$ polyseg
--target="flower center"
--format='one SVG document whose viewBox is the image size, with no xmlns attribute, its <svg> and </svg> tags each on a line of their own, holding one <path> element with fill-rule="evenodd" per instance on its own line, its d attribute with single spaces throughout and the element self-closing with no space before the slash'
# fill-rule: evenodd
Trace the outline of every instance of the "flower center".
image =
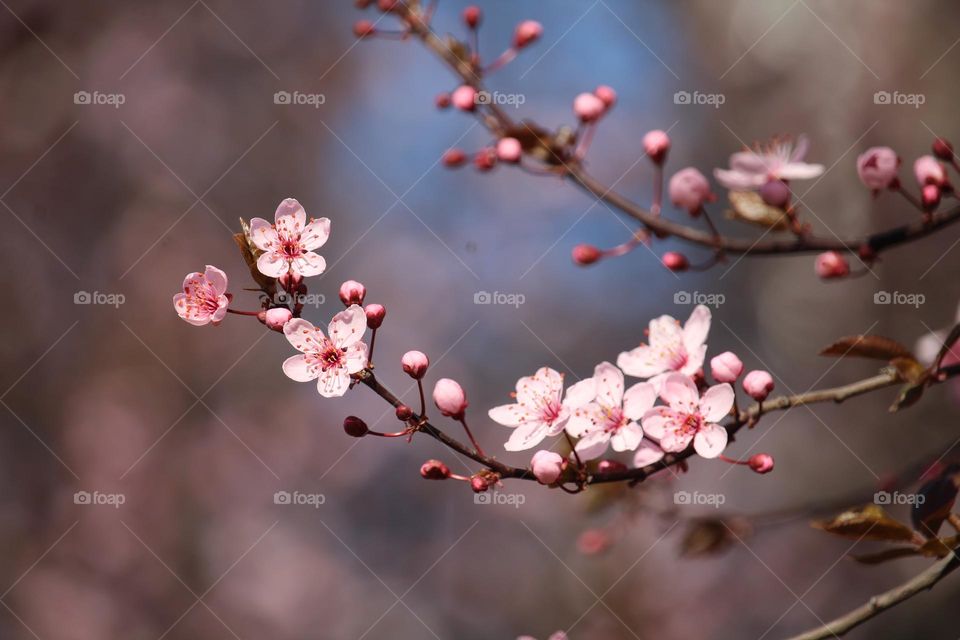
<svg viewBox="0 0 960 640">
<path fill-rule="evenodd" d="M 605 421 L 604 424 L 604 430 L 613 433 L 617 431 L 627 423 L 626 417 L 623 415 L 622 408 L 618 407 L 606 407 L 601 405 Z"/>
<path fill-rule="evenodd" d="M 687 414 L 684 418 L 680 425 L 680 432 L 686 435 L 694 435 L 701 429 L 703 422 L 702 416 L 698 414 Z"/>
<path fill-rule="evenodd" d="M 323 371 L 339 367 L 344 366 L 344 362 L 345 350 L 338 348 L 330 340 L 325 340 L 314 357 L 316 361 L 321 367 Z"/>
<path fill-rule="evenodd" d="M 281 252 L 289 259 L 293 259 L 299 257 L 302 252 L 300 243 L 298 239 L 284 238 L 281 242 Z"/>
<path fill-rule="evenodd" d="M 542 420 L 550 425 L 559 418 L 562 409 L 562 405 L 555 397 L 543 395 L 544 396 L 536 396 L 534 401 Z"/>
</svg>

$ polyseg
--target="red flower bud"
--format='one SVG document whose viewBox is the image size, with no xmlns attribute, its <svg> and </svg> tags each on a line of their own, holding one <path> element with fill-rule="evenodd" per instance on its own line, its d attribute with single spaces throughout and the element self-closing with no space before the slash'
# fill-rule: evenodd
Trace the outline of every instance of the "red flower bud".
<svg viewBox="0 0 960 640">
<path fill-rule="evenodd" d="M 421 466 L 420 473 L 424 479 L 437 480 L 446 479 L 450 477 L 451 473 L 448 467 L 443 463 L 434 459 L 430 459 Z"/>
<path fill-rule="evenodd" d="M 357 416 L 349 416 L 344 419 L 343 426 L 344 430 L 349 436 L 359 438 L 367 434 L 368 428 L 365 422 Z"/>
<path fill-rule="evenodd" d="M 601 259 L 602 253 L 597 247 L 587 244 L 579 244 L 574 247 L 572 251 L 572 258 L 575 264 L 582 266 L 590 265 Z"/>
<path fill-rule="evenodd" d="M 376 329 L 380 327 L 385 317 L 385 306 L 378 304 L 369 304 L 364 309 L 367 321 L 368 328 L 372 329 Z"/>
</svg>

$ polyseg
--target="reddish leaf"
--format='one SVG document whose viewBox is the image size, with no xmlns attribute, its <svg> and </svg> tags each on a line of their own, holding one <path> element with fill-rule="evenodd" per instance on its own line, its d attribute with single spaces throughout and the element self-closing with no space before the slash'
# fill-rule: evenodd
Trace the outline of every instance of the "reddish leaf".
<svg viewBox="0 0 960 640">
<path fill-rule="evenodd" d="M 949 516 L 958 495 L 958 480 L 960 480 L 960 464 L 951 464 L 936 477 L 922 485 L 918 491 L 918 495 L 922 500 L 918 499 L 911 511 L 911 520 L 915 528 L 928 538 L 936 538 L 944 520 Z"/>
<path fill-rule="evenodd" d="M 815 521 L 813 526 L 834 534 L 858 540 L 900 541 L 912 541 L 914 537 L 914 531 L 908 526 L 890 517 L 879 505 L 870 504 L 863 507 L 848 510 L 828 521 Z"/>
<path fill-rule="evenodd" d="M 889 360 L 902 357 L 909 358 L 913 357 L 909 349 L 894 340 L 880 336 L 859 335 L 857 336 L 850 336 L 842 338 L 821 351 L 820 355 L 840 357 L 852 356 L 884 360 Z"/>
<path fill-rule="evenodd" d="M 879 564 L 892 560 L 901 558 L 921 555 L 921 551 L 915 547 L 895 547 L 878 552 L 867 554 L 849 556 L 856 561 L 861 563 L 870 565 Z"/>
</svg>

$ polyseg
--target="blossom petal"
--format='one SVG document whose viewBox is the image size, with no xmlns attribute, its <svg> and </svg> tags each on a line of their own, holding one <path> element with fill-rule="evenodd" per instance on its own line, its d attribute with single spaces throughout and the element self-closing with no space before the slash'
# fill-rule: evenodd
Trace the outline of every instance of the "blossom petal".
<svg viewBox="0 0 960 640">
<path fill-rule="evenodd" d="M 617 359 L 617 366 L 627 375 L 640 378 L 648 378 L 663 372 L 667 368 L 668 364 L 662 352 L 647 345 L 641 345 L 630 351 L 620 353 Z"/>
<path fill-rule="evenodd" d="M 657 392 L 653 384 L 642 382 L 633 385 L 625 392 L 623 400 L 623 413 L 629 420 L 639 420 L 652 408 L 656 401 L 657 397 Z"/>
<path fill-rule="evenodd" d="M 642 427 L 646 435 L 660 440 L 668 429 L 672 430 L 679 420 L 679 417 L 667 407 L 655 407 L 647 412 L 642 418 Z"/>
<path fill-rule="evenodd" d="M 488 411 L 488 415 L 491 419 L 499 424 L 510 427 L 517 427 L 530 419 L 526 409 L 521 404 L 508 404 L 493 408 Z"/>
<path fill-rule="evenodd" d="M 708 307 L 701 305 L 697 305 L 692 312 L 689 318 L 683 328 L 683 342 L 688 354 L 695 352 L 705 343 L 710 330 L 711 320 L 711 313 Z"/>
<path fill-rule="evenodd" d="M 747 191 L 759 188 L 765 183 L 767 179 L 765 174 L 757 174 L 734 170 L 720 169 L 714 169 L 714 177 L 726 188 L 733 191 Z"/>
<path fill-rule="evenodd" d="M 609 445 L 610 433 L 606 431 L 595 431 L 586 435 L 576 443 L 575 449 L 580 457 L 585 460 L 589 460 L 594 459 L 602 455 L 607 449 Z"/>
<path fill-rule="evenodd" d="M 326 261 L 321 255 L 308 251 L 295 258 L 289 263 L 292 271 L 297 274 L 304 277 L 310 277 L 322 274 L 325 270 L 326 266 Z"/>
<path fill-rule="evenodd" d="M 594 376 L 597 394 L 596 399 L 598 403 L 609 408 L 620 407 L 623 399 L 624 389 L 624 375 L 622 371 L 609 362 L 602 362 L 595 367 Z"/>
<path fill-rule="evenodd" d="M 189 297 L 184 293 L 180 293 L 173 296 L 174 307 L 180 317 L 185 321 L 194 326 L 202 326 L 210 323 L 210 316 L 207 314 L 199 314 L 187 304 Z"/>
<path fill-rule="evenodd" d="M 687 353 L 687 363 L 678 371 L 689 376 L 693 376 L 699 372 L 702 368 L 704 363 L 708 345 L 704 344 L 697 349 Z"/>
<path fill-rule="evenodd" d="M 811 164 L 799 162 L 791 162 L 781 167 L 777 173 L 777 177 L 783 180 L 803 180 L 815 178 L 823 174 L 825 169 L 824 165 L 818 164 Z"/>
<path fill-rule="evenodd" d="M 283 332 L 292 346 L 303 353 L 317 353 L 321 350 L 325 338 L 322 331 L 307 320 L 300 318 L 293 318 L 286 323 L 283 328 Z"/>
<path fill-rule="evenodd" d="M 319 363 L 309 364 L 305 355 L 299 354 L 286 359 L 282 365 L 283 371 L 288 377 L 297 382 L 307 382 L 315 379 L 320 375 L 321 369 Z"/>
<path fill-rule="evenodd" d="M 571 386 L 566 390 L 566 394 L 563 401 L 564 405 L 573 409 L 579 408 L 584 406 L 595 399 L 596 395 L 596 383 L 593 377 L 580 381 Z"/>
<path fill-rule="evenodd" d="M 513 431 L 510 437 L 504 446 L 505 450 L 510 451 L 520 451 L 529 449 L 537 445 L 546 437 L 547 433 L 543 423 L 535 422 L 520 426 Z"/>
<path fill-rule="evenodd" d="M 214 266 L 210 265 L 206 265 L 204 276 L 209 283 L 218 294 L 222 294 L 226 293 L 228 284 L 228 279 L 225 272 Z"/>
<path fill-rule="evenodd" d="M 210 317 L 210 321 L 215 324 L 219 324 L 223 319 L 226 316 L 229 303 L 229 299 L 224 295 L 220 295 L 218 298 L 218 305 L 217 309 Z"/>
<path fill-rule="evenodd" d="M 566 425 L 566 430 L 571 436 L 579 438 L 590 432 L 598 430 L 603 418 L 603 410 L 597 403 L 590 403 L 573 411 Z"/>
<path fill-rule="evenodd" d="M 367 366 L 368 360 L 368 348 L 365 342 L 357 342 L 346 348 L 345 359 L 344 363 L 348 373 L 353 374 L 362 370 Z"/>
<path fill-rule="evenodd" d="M 349 388 L 350 380 L 349 374 L 345 368 L 341 367 L 333 367 L 321 373 L 318 379 L 317 388 L 321 396 L 326 397 L 339 397 L 344 395 Z"/>
<path fill-rule="evenodd" d="M 685 450 L 693 439 L 693 435 L 680 430 L 667 430 L 659 441 L 659 446 L 666 452 L 680 452 Z"/>
<path fill-rule="evenodd" d="M 643 438 L 643 432 L 640 424 L 634 422 L 631 422 L 621 427 L 611 436 L 610 441 L 611 445 L 614 450 L 619 452 L 626 451 L 631 451 L 637 448 Z"/>
<path fill-rule="evenodd" d="M 669 375 L 663 383 L 661 391 L 661 398 L 668 404 L 672 410 L 689 414 L 697 410 L 699 403 L 699 394 L 696 386 L 689 376 L 678 373 L 674 373 Z"/>
<path fill-rule="evenodd" d="M 328 326 L 328 332 L 333 343 L 340 348 L 346 348 L 361 340 L 366 328 L 366 317 L 362 308 L 358 305 L 353 305 L 335 315 Z"/>
<path fill-rule="evenodd" d="M 706 390 L 699 403 L 699 412 L 707 422 L 718 422 L 728 415 L 735 401 L 735 392 L 729 383 L 723 383 L 711 387 Z"/>
<path fill-rule="evenodd" d="M 287 198 L 280 203 L 277 208 L 275 214 L 275 224 L 277 232 L 281 237 L 294 238 L 299 237 L 306 225 L 306 214 L 303 208 L 297 200 L 292 198 Z"/>
<path fill-rule="evenodd" d="M 754 151 L 741 151 L 731 155 L 729 163 L 731 169 L 739 172 L 753 174 L 766 174 L 768 171 L 768 161 L 765 157 Z"/>
<path fill-rule="evenodd" d="M 322 247 L 328 240 L 330 233 L 331 223 L 329 218 L 326 217 L 313 220 L 306 225 L 301 233 L 300 240 L 301 245 L 304 250 L 311 251 Z"/>
<path fill-rule="evenodd" d="M 634 468 L 641 468 L 657 462 L 663 458 L 666 453 L 658 446 L 649 440 L 643 440 L 639 445 L 634 456 L 633 462 Z"/>
<path fill-rule="evenodd" d="M 562 376 L 551 368 L 543 367 L 537 371 L 534 375 L 521 377 L 517 382 L 516 389 L 518 403 L 530 406 L 538 405 L 545 398 L 557 398 L 556 383 L 553 373 L 559 380 L 559 384 L 562 388 Z"/>
<path fill-rule="evenodd" d="M 268 221 L 262 218 L 257 217 L 250 220 L 250 239 L 257 248 L 263 251 L 276 251 L 279 247 L 279 238 L 277 233 L 272 224 Z"/>
<path fill-rule="evenodd" d="M 289 264 L 285 257 L 280 253 L 271 251 L 262 254 L 257 261 L 257 267 L 260 272 L 269 277 L 277 278 L 289 271 Z"/>
<path fill-rule="evenodd" d="M 727 431 L 719 425 L 715 424 L 708 424 L 699 430 L 693 440 L 694 444 L 694 448 L 699 455 L 705 458 L 714 458 L 720 455 L 726 446 L 728 439 Z"/>
</svg>

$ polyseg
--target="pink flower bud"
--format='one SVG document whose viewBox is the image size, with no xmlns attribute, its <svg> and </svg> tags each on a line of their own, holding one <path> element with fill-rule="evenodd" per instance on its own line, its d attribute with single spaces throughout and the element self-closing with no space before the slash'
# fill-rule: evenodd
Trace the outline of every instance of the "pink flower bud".
<svg viewBox="0 0 960 640">
<path fill-rule="evenodd" d="M 463 111 L 471 111 L 475 110 L 476 104 L 476 90 L 471 86 L 467 85 L 463 85 L 454 90 L 451 96 L 451 103 L 457 108 Z"/>
<path fill-rule="evenodd" d="M 776 208 L 785 209 L 790 203 L 791 192 L 787 183 L 779 179 L 774 179 L 766 182 L 759 190 L 759 194 L 764 202 L 768 205 Z"/>
<path fill-rule="evenodd" d="M 464 21 L 469 28 L 474 29 L 478 27 L 482 17 L 482 13 L 480 8 L 474 5 L 472 5 L 465 8 L 462 15 Z"/>
<path fill-rule="evenodd" d="M 543 27 L 538 21 L 528 20 L 518 24 L 515 30 L 514 37 L 514 47 L 518 49 L 524 48 L 539 39 L 543 31 Z"/>
<path fill-rule="evenodd" d="M 668 186 L 669 196 L 674 205 L 684 208 L 692 215 L 697 215 L 704 203 L 714 199 L 708 180 L 697 168 L 689 167 L 679 171 L 672 176 Z"/>
<path fill-rule="evenodd" d="M 594 93 L 604 104 L 607 110 L 608 110 L 614 106 L 617 100 L 617 94 L 614 89 L 606 85 L 601 85 L 595 89 Z"/>
<path fill-rule="evenodd" d="M 434 100 L 435 106 L 439 109 L 448 109 L 451 105 L 451 97 L 450 93 L 446 92 L 442 92 L 436 96 Z"/>
<path fill-rule="evenodd" d="M 582 266 L 586 266 L 597 262 L 602 256 L 602 252 L 595 246 L 587 244 L 579 244 L 574 247 L 572 251 L 572 258 L 575 264 Z"/>
<path fill-rule="evenodd" d="M 443 462 L 433 459 L 426 461 L 421 467 L 420 472 L 422 478 L 434 480 L 446 479 L 450 477 L 451 473 L 448 467 Z"/>
<path fill-rule="evenodd" d="M 398 7 L 398 0 L 378 0 L 378 8 L 383 12 L 387 13 L 396 10 Z"/>
<path fill-rule="evenodd" d="M 339 292 L 339 296 L 344 305 L 348 307 L 355 304 L 362 305 L 366 292 L 365 286 L 363 284 L 353 280 L 347 280 L 341 286 Z"/>
<path fill-rule="evenodd" d="M 628 467 L 621 462 L 614 460 L 601 460 L 598 464 L 597 469 L 599 473 L 606 473 L 627 471 Z"/>
<path fill-rule="evenodd" d="M 358 20 L 353 26 L 354 35 L 359 38 L 365 38 L 374 35 L 376 31 L 374 24 L 368 20 Z"/>
<path fill-rule="evenodd" d="M 711 374 L 715 381 L 719 383 L 734 383 L 739 377 L 743 370 L 743 363 L 734 353 L 727 351 L 712 358 L 710 362 Z"/>
<path fill-rule="evenodd" d="M 900 158 L 894 150 L 888 147 L 872 147 L 859 156 L 857 160 L 857 169 L 860 180 L 866 187 L 875 191 L 885 189 L 891 186 L 897 178 L 900 162 Z"/>
<path fill-rule="evenodd" d="M 939 205 L 941 198 L 941 190 L 939 186 L 934 184 L 926 184 L 921 191 L 921 199 L 923 208 L 927 211 L 933 211 Z"/>
<path fill-rule="evenodd" d="M 926 155 L 917 159 L 914 164 L 914 172 L 917 180 L 920 185 L 926 185 L 930 184 L 942 186 L 948 181 L 944 167 L 937 159 L 930 155 Z"/>
<path fill-rule="evenodd" d="M 953 146 L 947 139 L 939 138 L 934 141 L 932 148 L 933 154 L 939 159 L 950 163 L 954 157 Z"/>
<path fill-rule="evenodd" d="M 395 414 L 397 419 L 405 422 L 411 419 L 413 415 L 413 411 L 409 406 L 401 404 L 396 409 Z"/>
<path fill-rule="evenodd" d="M 264 324 L 269 328 L 276 331 L 282 332 L 284 325 L 292 318 L 292 313 L 288 308 L 282 307 L 267 309 L 265 313 Z"/>
<path fill-rule="evenodd" d="M 380 327 L 385 317 L 385 307 L 379 304 L 369 304 L 364 309 L 367 322 L 367 327 L 371 329 L 376 329 Z"/>
<path fill-rule="evenodd" d="M 846 277 L 850 271 L 849 265 L 845 257 L 836 251 L 829 251 L 819 254 L 816 260 L 815 267 L 816 274 L 823 279 L 832 279 Z"/>
<path fill-rule="evenodd" d="M 349 436 L 358 438 L 366 435 L 369 431 L 365 422 L 361 419 L 355 416 L 349 416 L 344 419 L 343 426 L 344 430 Z"/>
<path fill-rule="evenodd" d="M 612 541 L 608 533 L 600 529 L 590 529 L 583 532 L 579 537 L 577 541 L 577 547 L 580 552 L 585 555 L 597 555 L 607 550 L 611 545 Z"/>
<path fill-rule="evenodd" d="M 477 152 L 474 157 L 474 166 L 478 171 L 485 172 L 492 170 L 496 166 L 497 158 L 496 150 L 492 148 L 484 148 Z"/>
<path fill-rule="evenodd" d="M 664 163 L 671 146 L 671 141 L 667 133 L 661 130 L 652 130 L 643 136 L 643 145 L 645 153 L 655 164 L 660 165 Z"/>
<path fill-rule="evenodd" d="M 762 453 L 753 455 L 749 458 L 748 463 L 749 467 L 755 472 L 759 474 L 765 474 L 771 472 L 774 468 L 774 458 L 768 454 Z"/>
<path fill-rule="evenodd" d="M 442 157 L 442 163 L 449 168 L 454 168 L 462 166 L 466 162 L 467 158 L 465 152 L 460 149 L 452 148 L 445 152 Z"/>
<path fill-rule="evenodd" d="M 486 492 L 489 488 L 491 483 L 489 479 L 485 477 L 481 476 L 475 476 L 471 478 L 470 482 L 472 490 L 476 493 L 481 493 Z"/>
<path fill-rule="evenodd" d="M 413 378 L 418 380 L 423 378 L 427 371 L 429 364 L 429 359 L 426 354 L 416 350 L 412 350 L 405 353 L 401 359 L 402 370 Z"/>
<path fill-rule="evenodd" d="M 603 115 L 606 110 L 606 106 L 603 101 L 594 94 L 585 92 L 578 95 L 574 100 L 573 109 L 578 118 L 583 122 L 593 122 L 599 119 Z"/>
<path fill-rule="evenodd" d="M 499 160 L 510 163 L 516 163 L 520 161 L 523 152 L 521 143 L 516 138 L 510 137 L 506 137 L 499 140 L 496 147 L 496 152 Z"/>
<path fill-rule="evenodd" d="M 688 259 L 682 253 L 676 252 L 668 252 L 663 255 L 662 260 L 663 265 L 672 271 L 677 272 L 685 271 L 689 266 Z"/>
<path fill-rule="evenodd" d="M 546 485 L 550 485 L 557 481 L 563 470 L 563 466 L 564 460 L 560 455 L 554 452 L 545 450 L 539 450 L 533 456 L 531 462 L 531 467 L 535 476 L 540 483 Z"/>
<path fill-rule="evenodd" d="M 462 417 L 468 404 L 464 391 L 456 381 L 448 378 L 443 378 L 438 380 L 434 388 L 433 397 L 435 403 L 442 415 L 458 419 Z"/>
<path fill-rule="evenodd" d="M 755 370 L 748 373 L 744 379 L 742 385 L 745 392 L 756 401 L 763 401 L 769 394 L 773 390 L 775 385 L 772 377 L 768 372 L 760 370 Z"/>
</svg>

